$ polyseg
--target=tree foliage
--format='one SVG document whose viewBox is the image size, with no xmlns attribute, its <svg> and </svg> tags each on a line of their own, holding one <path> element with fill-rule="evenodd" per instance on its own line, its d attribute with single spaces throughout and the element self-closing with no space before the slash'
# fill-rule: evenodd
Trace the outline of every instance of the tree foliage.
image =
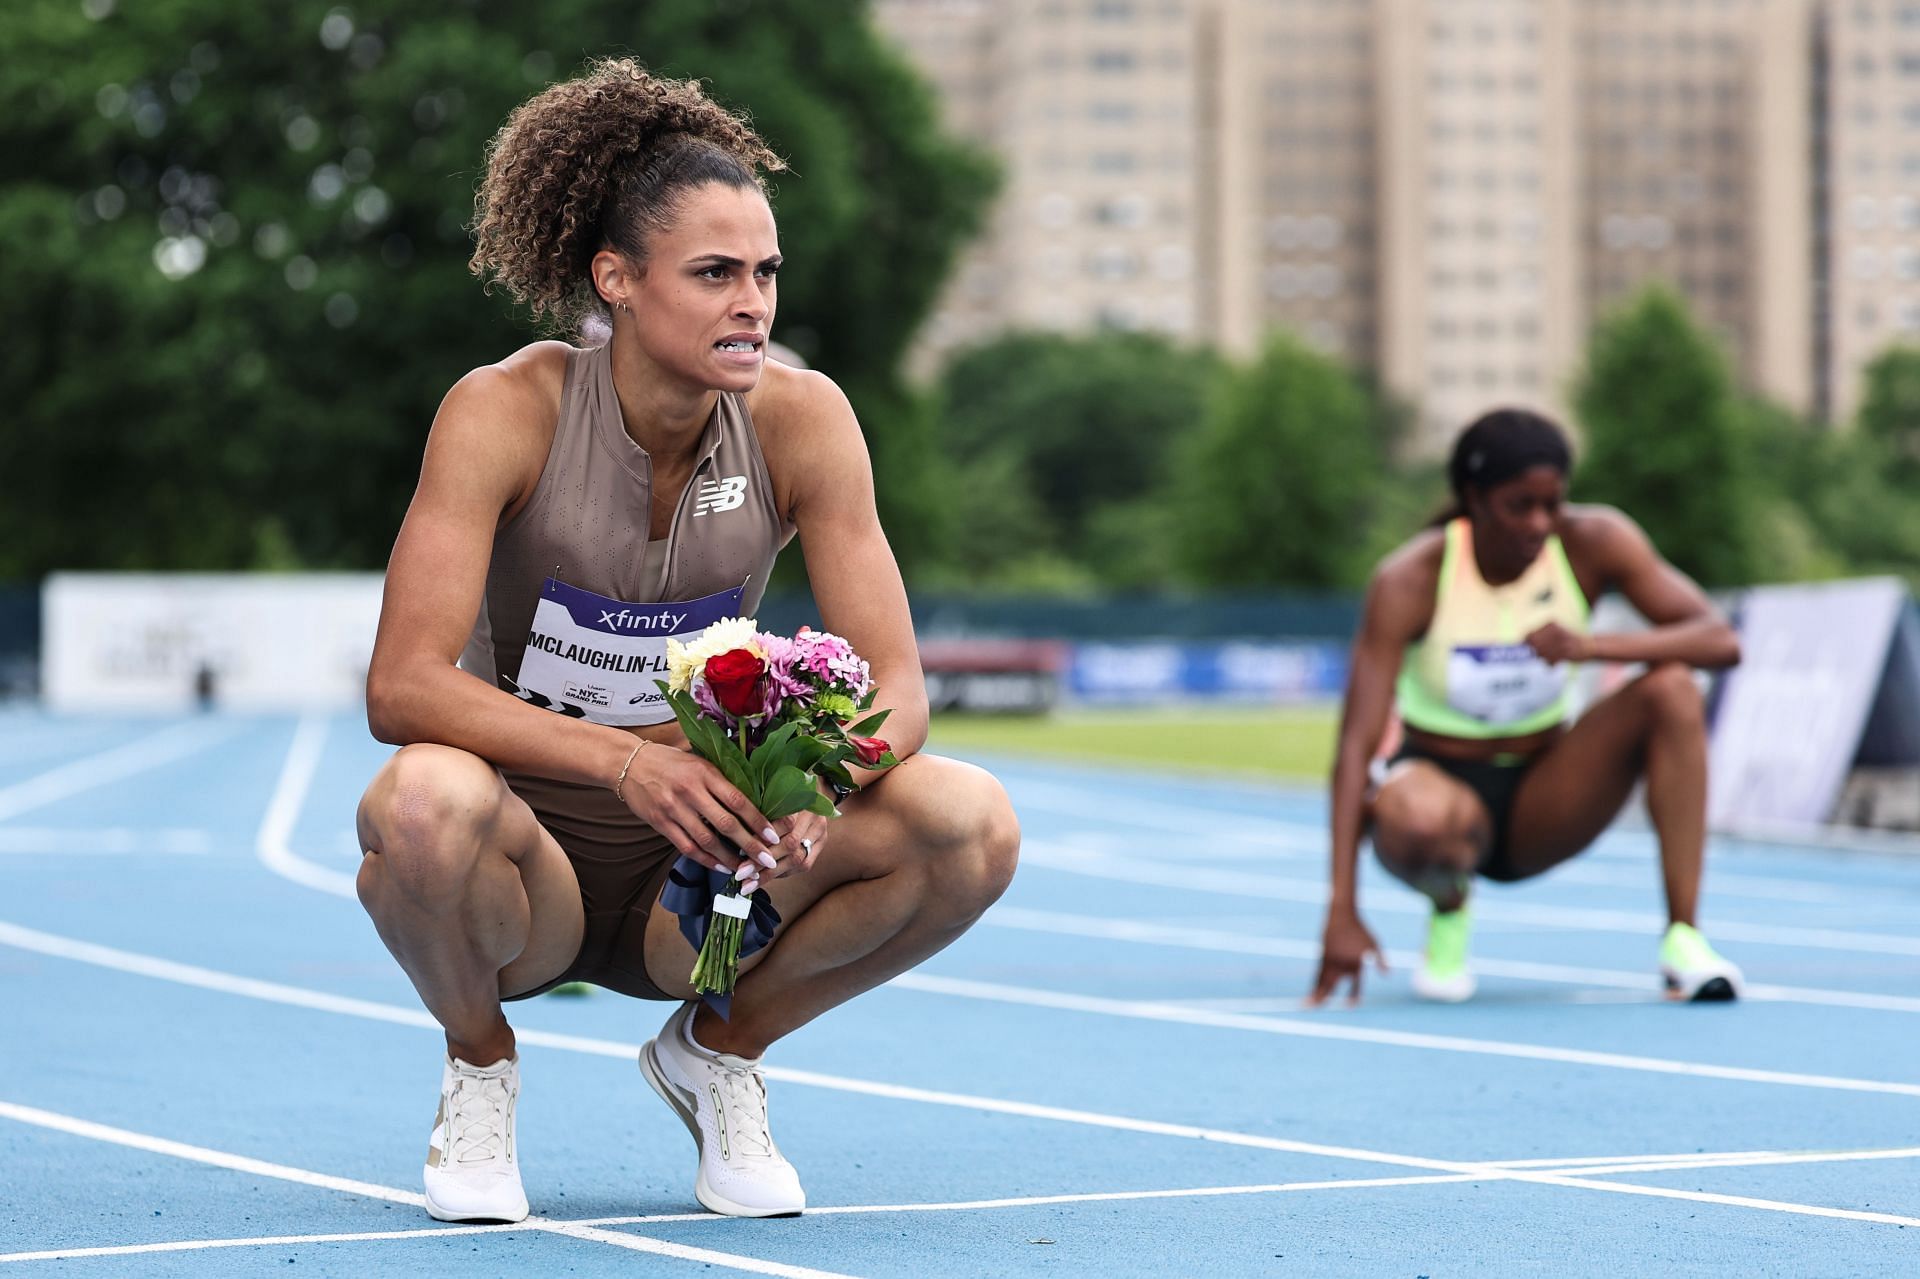
<svg viewBox="0 0 1920 1279">
<path fill-rule="evenodd" d="M 1180 544 L 1186 566 L 1199 585 L 1237 589 L 1284 586 L 1324 589 L 1353 586 L 1364 580 L 1374 506 L 1384 491 L 1390 415 L 1372 392 L 1343 367 L 1285 335 L 1277 335 L 1254 364 L 1231 373 L 1204 426 L 1181 455 L 1177 507 Z"/>
<path fill-rule="evenodd" d="M 859 0 L 556 0 L 536 7 L 481 0 L 425 7 L 384 0 L 258 5 L 226 0 L 20 0 L 0 9 L 0 231 L 11 247 L 0 302 L 0 391 L 11 408 L 0 461 L 15 482 L 0 509 L 0 576 L 32 576 L 54 567 L 241 567 L 278 562 L 368 567 L 382 563 L 416 475 L 423 436 L 440 395 L 467 369 L 499 358 L 533 335 L 466 274 L 466 225 L 487 139 L 515 104 L 597 53 L 632 52 L 660 73 L 702 76 L 718 100 L 746 110 L 792 168 L 774 191 L 786 262 L 777 334 L 848 388 L 872 441 L 884 517 L 907 558 L 929 538 L 917 509 L 932 482 L 929 421 L 895 370 L 994 183 L 989 163 L 939 132 L 929 91 L 871 29 Z"/>
<path fill-rule="evenodd" d="M 1573 488 L 1578 498 L 1617 504 L 1639 521 L 1665 557 L 1706 585 L 1725 586 L 1752 582 L 1758 574 L 1749 456 L 1740 404 L 1721 353 L 1690 319 L 1680 298 L 1658 287 L 1596 326 L 1590 341 L 1587 368 L 1574 397 L 1587 442 Z"/>
<path fill-rule="evenodd" d="M 1889 480 L 1909 485 L 1920 478 L 1920 348 L 1896 345 L 1882 353 L 1865 370 L 1866 392 L 1857 416 L 1858 433 L 1877 447 L 1887 466 Z"/>
<path fill-rule="evenodd" d="M 1214 356 L 1147 335 L 1108 333 L 1085 337 L 1015 332 L 957 355 L 938 383 L 944 444 L 952 469 L 944 500 L 955 509 L 949 562 L 956 577 L 977 582 L 1015 575 L 1035 585 L 1071 583 L 1076 565 L 1087 584 L 1134 586 L 1163 584 L 1173 565 L 1160 508 L 1176 443 L 1198 429 L 1222 365 Z"/>
</svg>

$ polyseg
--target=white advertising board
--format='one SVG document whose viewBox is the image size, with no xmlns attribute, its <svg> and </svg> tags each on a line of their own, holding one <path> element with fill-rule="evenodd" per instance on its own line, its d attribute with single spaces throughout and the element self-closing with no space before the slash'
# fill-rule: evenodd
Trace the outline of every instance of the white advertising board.
<svg viewBox="0 0 1920 1279">
<path fill-rule="evenodd" d="M 128 713 L 174 711 L 194 705 L 201 671 L 211 674 L 213 701 L 224 710 L 326 709 L 352 705 L 361 699 L 379 614 L 383 577 L 377 573 L 213 574 L 68 573 L 51 575 L 43 586 L 42 693 L 52 710 Z"/>
<path fill-rule="evenodd" d="M 1887 664 L 1889 648 L 1907 598 L 1904 583 L 1888 578 L 1753 589 L 1741 604 L 1742 663 L 1726 679 L 1712 732 L 1709 822 L 1714 830 L 1760 832 L 1785 826 L 1810 826 L 1828 821 L 1857 751 Z"/>
</svg>

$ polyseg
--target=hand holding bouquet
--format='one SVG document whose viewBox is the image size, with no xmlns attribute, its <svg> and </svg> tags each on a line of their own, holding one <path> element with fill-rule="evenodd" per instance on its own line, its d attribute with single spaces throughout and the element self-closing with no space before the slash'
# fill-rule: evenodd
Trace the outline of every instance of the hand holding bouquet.
<svg viewBox="0 0 1920 1279">
<path fill-rule="evenodd" d="M 717 621 L 690 642 L 668 641 L 669 680 L 659 684 L 694 752 L 712 763 L 771 823 L 806 810 L 831 818 L 839 812 L 817 783 L 824 779 L 840 794 L 853 788 L 849 763 L 880 770 L 898 762 L 885 741 L 874 737 L 890 711 L 869 712 L 876 693 L 867 665 L 841 637 L 804 628 L 792 638 L 759 631 L 751 618 Z M 661 902 L 680 916 L 682 932 L 700 952 L 690 980 L 721 1014 L 737 980 L 739 959 L 767 943 L 779 921 L 753 870 L 743 882 L 682 856 L 673 867 Z"/>
</svg>

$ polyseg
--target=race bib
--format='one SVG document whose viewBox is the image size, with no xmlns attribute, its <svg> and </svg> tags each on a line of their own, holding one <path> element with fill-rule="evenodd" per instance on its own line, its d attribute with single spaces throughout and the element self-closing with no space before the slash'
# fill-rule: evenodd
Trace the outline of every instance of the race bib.
<svg viewBox="0 0 1920 1279">
<path fill-rule="evenodd" d="M 626 727 L 664 723 L 674 716 L 655 682 L 667 678 L 667 640 L 697 634 L 714 621 L 738 616 L 745 586 L 691 601 L 645 604 L 618 601 L 548 578 L 543 585 L 514 691 L 522 699 L 560 713 L 603 724 Z"/>
<path fill-rule="evenodd" d="M 1563 694 L 1568 680 L 1568 668 L 1545 663 L 1528 645 L 1456 646 L 1449 655 L 1447 684 L 1449 704 L 1461 713 L 1490 724 L 1518 723 L 1553 705 Z"/>
</svg>

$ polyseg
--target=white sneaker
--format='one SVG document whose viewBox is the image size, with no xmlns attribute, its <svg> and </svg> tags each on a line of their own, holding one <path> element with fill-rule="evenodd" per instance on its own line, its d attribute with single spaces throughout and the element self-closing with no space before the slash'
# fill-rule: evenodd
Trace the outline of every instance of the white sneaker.
<svg viewBox="0 0 1920 1279">
<path fill-rule="evenodd" d="M 516 1117 L 519 1082 L 517 1058 L 506 1058 L 483 1068 L 453 1057 L 444 1066 L 440 1105 L 424 1170 L 426 1209 L 437 1220 L 453 1222 L 489 1221 L 519 1222 L 530 1213 L 516 1156 Z"/>
<path fill-rule="evenodd" d="M 769 1130 L 765 1081 L 757 1060 L 707 1052 L 692 1043 L 689 1032 L 696 1003 L 686 1003 L 670 1017 L 658 1035 L 643 1047 L 639 1060 L 641 1071 L 655 1091 L 670 1105 L 694 1137 L 700 1155 L 695 1197 L 709 1210 L 728 1216 L 761 1217 L 797 1215 L 805 1208 L 805 1195 L 794 1168 L 777 1150 Z"/>
</svg>

